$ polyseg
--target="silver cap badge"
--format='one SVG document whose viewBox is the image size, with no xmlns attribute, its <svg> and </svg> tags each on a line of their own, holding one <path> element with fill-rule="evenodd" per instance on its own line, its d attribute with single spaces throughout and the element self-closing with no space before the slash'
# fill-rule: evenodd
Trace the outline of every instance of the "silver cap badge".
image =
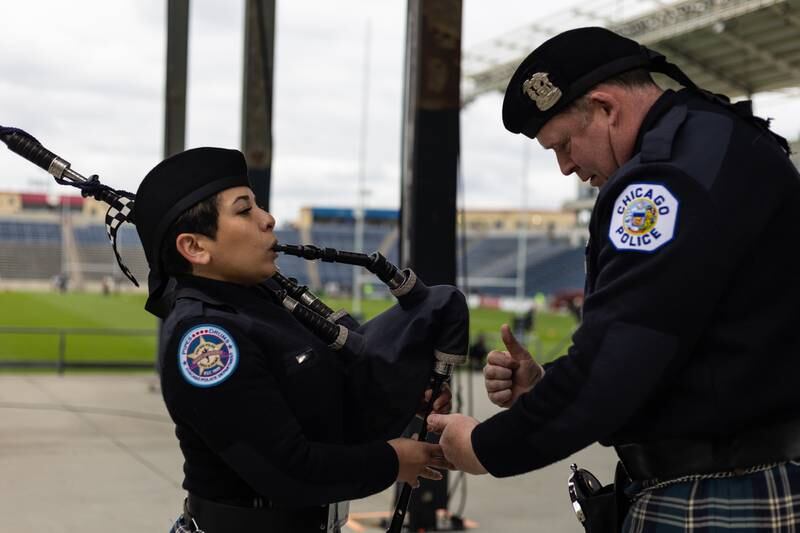
<svg viewBox="0 0 800 533">
<path fill-rule="evenodd" d="M 539 72 L 534 74 L 527 80 L 522 85 L 523 90 L 531 100 L 533 100 L 540 111 L 546 111 L 555 105 L 561 97 L 562 93 L 560 89 L 554 86 L 548 77 L 548 73 Z"/>
</svg>

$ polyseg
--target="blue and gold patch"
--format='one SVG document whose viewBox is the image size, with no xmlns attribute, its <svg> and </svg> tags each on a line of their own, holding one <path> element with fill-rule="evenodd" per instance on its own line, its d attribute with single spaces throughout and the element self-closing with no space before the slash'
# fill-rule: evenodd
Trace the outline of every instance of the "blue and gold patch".
<svg viewBox="0 0 800 533">
<path fill-rule="evenodd" d="M 616 200 L 609 230 L 609 237 L 613 245 L 619 250 L 633 250 L 651 252 L 661 247 L 674 238 L 679 203 L 673 194 L 663 185 L 648 183 L 634 183 L 626 187 Z"/>
<path fill-rule="evenodd" d="M 234 371 L 238 363 L 238 348 L 232 336 L 225 330 L 219 326 L 204 324 L 192 328 L 184 334 L 179 344 L 178 355 L 178 364 L 182 375 L 190 384 L 200 387 L 209 387 L 217 385 L 226 380 Z"/>
</svg>

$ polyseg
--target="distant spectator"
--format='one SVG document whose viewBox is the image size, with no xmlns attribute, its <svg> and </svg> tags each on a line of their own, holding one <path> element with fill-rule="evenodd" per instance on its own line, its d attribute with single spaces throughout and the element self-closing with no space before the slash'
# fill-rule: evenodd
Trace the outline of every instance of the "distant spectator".
<svg viewBox="0 0 800 533">
<path fill-rule="evenodd" d="M 61 272 L 61 273 L 54 275 L 52 281 L 53 285 L 56 290 L 61 293 L 66 293 L 68 286 L 68 277 L 65 273 Z"/>
<path fill-rule="evenodd" d="M 513 315 L 511 318 L 512 328 L 516 336 L 520 339 L 523 344 L 527 342 L 529 334 L 533 332 L 535 320 L 535 312 L 532 306 L 524 314 L 518 315 Z"/>
<path fill-rule="evenodd" d="M 566 300 L 566 305 L 569 312 L 574 317 L 577 322 L 581 322 L 582 314 L 583 298 L 580 296 L 576 296 Z"/>
<path fill-rule="evenodd" d="M 546 310 L 547 302 L 547 298 L 543 292 L 540 291 L 535 294 L 533 301 L 533 309 L 537 312 Z"/>
<path fill-rule="evenodd" d="M 112 289 L 113 281 L 111 276 L 104 276 L 101 281 L 101 291 L 104 296 L 110 295 Z"/>
<path fill-rule="evenodd" d="M 470 363 L 470 367 L 474 370 L 482 370 L 486 357 L 488 353 L 488 349 L 486 345 L 485 333 L 479 333 L 476 338 L 474 343 L 470 347 L 469 353 Z"/>
</svg>

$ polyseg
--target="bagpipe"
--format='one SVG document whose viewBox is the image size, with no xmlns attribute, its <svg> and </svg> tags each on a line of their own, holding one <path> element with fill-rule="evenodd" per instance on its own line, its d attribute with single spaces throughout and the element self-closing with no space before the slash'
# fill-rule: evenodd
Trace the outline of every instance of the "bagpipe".
<svg viewBox="0 0 800 533">
<path fill-rule="evenodd" d="M 282 302 L 302 322 L 333 348 L 350 354 L 375 352 L 388 364 L 373 366 L 376 375 L 373 382 L 383 384 L 386 399 L 402 400 L 396 406 L 411 406 L 418 397 L 419 386 L 429 384 L 432 390 L 431 398 L 421 414 L 421 423 L 416 433 L 420 441 L 427 438 L 426 417 L 432 412 L 433 403 L 452 374 L 455 365 L 466 363 L 468 348 L 468 311 L 464 297 L 455 287 L 442 285 L 428 287 L 409 269 L 400 270 L 377 251 L 369 255 L 307 245 L 277 244 L 274 250 L 309 260 L 344 263 L 364 267 L 384 282 L 398 301 L 396 305 L 360 326 L 345 311 L 334 312 L 308 290 L 278 273 L 273 278 L 286 292 Z M 413 488 L 408 484 L 403 485 L 387 533 L 399 533 L 402 529 Z M 407 363 L 432 350 L 435 362 L 429 378 L 425 376 L 424 367 Z M 408 414 L 401 409 L 383 420 L 396 421 L 390 434 L 396 434 L 408 425 Z"/>
<path fill-rule="evenodd" d="M 465 297 L 455 287 L 446 285 L 427 286 L 409 269 L 399 269 L 378 252 L 369 255 L 307 245 L 276 244 L 275 251 L 309 260 L 342 263 L 366 268 L 385 283 L 398 303 L 363 324 L 342 310 L 334 311 L 306 287 L 279 272 L 258 288 L 270 290 L 288 311 L 311 332 L 342 357 L 359 377 L 358 404 L 370 407 L 360 415 L 371 437 L 387 439 L 397 437 L 417 417 L 419 440 L 425 440 L 427 427 L 425 421 L 446 382 L 450 379 L 455 366 L 466 361 L 469 342 L 469 317 Z M 105 218 L 106 231 L 121 271 L 138 287 L 138 282 L 124 263 L 117 247 L 117 231 L 123 222 L 135 223 L 135 195 L 103 185 L 96 174 L 87 178 L 72 170 L 69 162 L 46 149 L 38 140 L 22 130 L 0 126 L 0 139 L 14 152 L 53 175 L 57 183 L 79 188 L 83 197 L 92 197 L 109 205 Z M 406 483 L 402 488 L 388 533 L 401 532 L 412 489 Z M 429 387 L 433 392 L 422 412 L 418 412 L 420 399 Z"/>
</svg>

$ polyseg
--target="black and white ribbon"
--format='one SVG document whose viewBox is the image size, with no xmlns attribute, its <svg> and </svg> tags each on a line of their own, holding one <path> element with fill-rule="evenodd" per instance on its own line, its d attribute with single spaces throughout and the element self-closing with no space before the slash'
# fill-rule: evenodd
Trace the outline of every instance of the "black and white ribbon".
<svg viewBox="0 0 800 533">
<path fill-rule="evenodd" d="M 118 265 L 123 273 L 134 285 L 139 286 L 138 282 L 129 269 L 124 263 L 118 250 L 117 243 L 117 235 L 120 225 L 124 222 L 129 222 L 134 203 L 135 196 L 127 191 L 116 191 L 118 197 L 113 201 L 109 202 L 110 206 L 105 215 L 105 222 L 106 232 L 111 243 Z"/>
</svg>

